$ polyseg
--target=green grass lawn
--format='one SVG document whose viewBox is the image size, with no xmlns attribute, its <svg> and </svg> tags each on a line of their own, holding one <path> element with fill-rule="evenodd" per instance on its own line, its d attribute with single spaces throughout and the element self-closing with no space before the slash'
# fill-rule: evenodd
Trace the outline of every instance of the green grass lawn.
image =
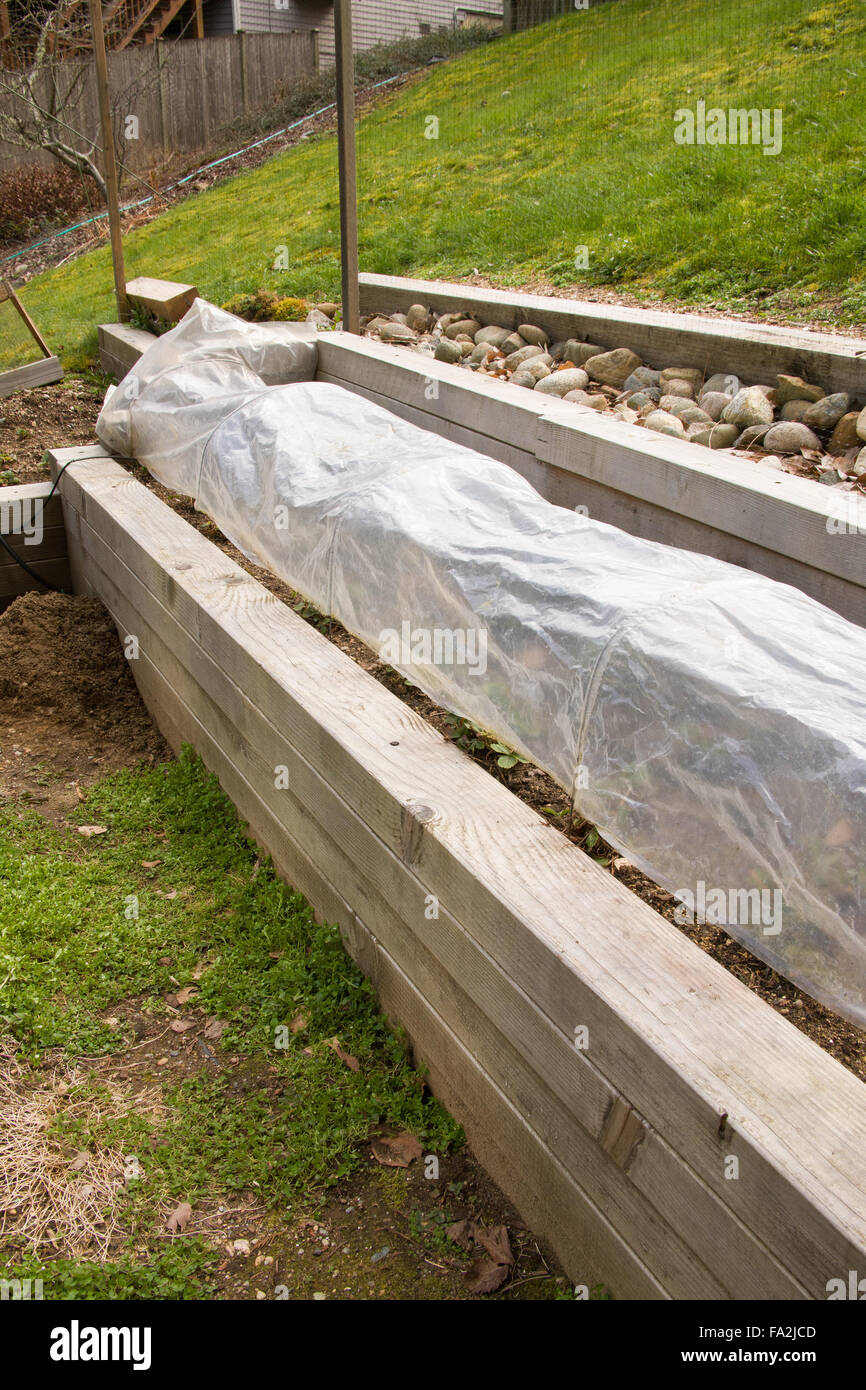
<svg viewBox="0 0 866 1390">
<path fill-rule="evenodd" d="M 0 1031 L 12 1035 L 37 1072 L 42 1059 L 114 1056 L 121 1067 L 139 1057 L 129 1019 L 145 1017 L 151 1031 L 203 1013 L 226 1025 L 221 1038 L 210 1042 L 222 1065 L 209 1069 L 201 1057 L 199 1069 L 169 1089 L 159 1119 L 150 1107 L 111 1106 L 111 1088 L 82 1069 L 54 1123 L 53 1136 L 69 1153 L 118 1149 L 141 1164 L 119 1198 L 126 1243 L 108 1262 L 40 1259 L 0 1241 L 0 1275 L 45 1278 L 49 1297 L 203 1297 L 220 1254 L 195 1238 L 165 1249 L 164 1213 L 182 1200 L 195 1204 L 253 1190 L 266 1207 L 285 1214 L 362 1167 L 361 1147 L 379 1122 L 412 1131 L 429 1151 L 441 1152 L 462 1137 L 459 1128 L 423 1088 L 405 1047 L 378 1010 L 373 990 L 346 955 L 337 928 L 316 924 L 306 901 L 283 884 L 258 857 L 226 796 L 194 755 L 186 752 L 178 763 L 116 774 L 88 791 L 78 823 L 105 827 L 105 834 L 86 839 L 71 828 L 59 829 L 12 802 L 0 810 Z M 194 992 L 172 1011 L 165 1001 L 186 989 Z"/>
<path fill-rule="evenodd" d="M 502 284 L 615 285 L 649 299 L 669 298 L 849 325 L 866 320 L 866 9 L 861 0 L 714 0 L 620 0 L 488 45 L 436 67 L 360 121 L 359 189 L 362 269 L 383 273 L 461 277 L 476 271 Z M 335 137 L 323 135 L 178 206 L 127 237 L 128 272 L 190 281 L 219 303 L 235 291 L 265 286 L 307 296 L 333 297 L 339 287 L 339 228 Z M 94 352 L 97 322 L 114 318 L 109 252 L 106 247 L 32 281 L 22 296 L 50 341 L 72 367 Z M 673 112 L 701 100 L 709 107 L 782 109 L 782 153 L 768 158 L 759 147 L 676 145 Z M 288 246 L 290 271 L 271 269 L 280 246 Z M 429 116 L 439 119 L 439 139 L 424 138 Z M 575 269 L 576 247 L 588 249 L 588 269 Z"/>
</svg>

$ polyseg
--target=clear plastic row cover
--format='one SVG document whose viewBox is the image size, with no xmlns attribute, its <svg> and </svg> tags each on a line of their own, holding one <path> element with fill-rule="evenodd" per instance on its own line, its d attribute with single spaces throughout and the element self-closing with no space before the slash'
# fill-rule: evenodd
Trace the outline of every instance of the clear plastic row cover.
<svg viewBox="0 0 866 1390">
<path fill-rule="evenodd" d="M 307 370 L 306 344 L 281 344 L 200 302 L 184 322 L 140 359 L 133 393 L 114 392 L 100 417 L 99 436 L 108 447 L 136 456 L 165 484 L 192 497 L 238 548 L 344 624 L 439 704 L 477 724 L 551 774 L 615 849 L 679 898 L 678 916 L 713 920 L 810 995 L 866 1026 L 866 855 L 866 633 L 796 590 L 717 560 L 643 540 L 548 503 L 507 466 L 410 424 L 340 386 L 307 380 L 269 386 L 290 359 L 296 376 Z"/>
</svg>

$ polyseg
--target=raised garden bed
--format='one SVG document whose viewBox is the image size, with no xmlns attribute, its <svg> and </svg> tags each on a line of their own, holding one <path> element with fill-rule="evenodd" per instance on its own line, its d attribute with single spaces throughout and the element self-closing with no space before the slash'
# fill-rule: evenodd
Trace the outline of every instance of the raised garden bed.
<svg viewBox="0 0 866 1390">
<path fill-rule="evenodd" d="M 864 1086 L 450 745 L 102 453 L 96 449 L 54 454 L 54 467 L 75 456 L 61 484 L 76 586 L 104 600 L 123 634 L 138 635 L 141 654 L 132 669 L 168 742 L 196 745 L 283 872 L 327 918 L 339 922 L 350 950 L 373 981 L 389 1014 L 406 1027 L 441 1096 L 462 1121 L 482 1160 L 580 1283 L 604 1282 L 617 1297 L 827 1297 L 827 1282 L 863 1265 L 866 1248 Z M 275 788 L 276 766 L 288 768 L 288 790 Z"/>
</svg>

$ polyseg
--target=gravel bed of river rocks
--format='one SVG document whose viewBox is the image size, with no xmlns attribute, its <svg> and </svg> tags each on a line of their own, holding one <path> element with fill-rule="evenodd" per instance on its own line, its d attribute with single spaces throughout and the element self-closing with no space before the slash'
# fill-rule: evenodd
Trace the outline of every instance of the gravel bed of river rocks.
<svg viewBox="0 0 866 1390">
<path fill-rule="evenodd" d="M 515 330 L 493 324 L 483 324 L 464 311 L 436 315 L 419 303 L 403 313 L 373 315 L 361 320 L 364 333 L 387 344 L 401 346 L 489 377 L 573 403 L 662 434 L 710 448 L 728 450 L 779 469 L 845 489 L 866 487 L 866 406 L 843 392 L 829 393 L 797 376 L 782 374 L 765 383 L 746 383 L 733 374 L 716 373 L 707 378 L 699 369 L 671 365 L 658 370 L 645 365 L 639 356 L 626 346 L 608 347 L 575 339 L 551 343 L 546 332 L 529 323 Z"/>
</svg>

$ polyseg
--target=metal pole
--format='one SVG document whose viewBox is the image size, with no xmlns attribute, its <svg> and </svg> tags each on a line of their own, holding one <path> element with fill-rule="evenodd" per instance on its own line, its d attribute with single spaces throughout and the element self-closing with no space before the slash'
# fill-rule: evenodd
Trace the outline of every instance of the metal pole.
<svg viewBox="0 0 866 1390">
<path fill-rule="evenodd" d="M 335 22 L 340 200 L 342 294 L 342 318 L 344 330 L 360 335 L 360 302 L 355 127 L 354 64 L 351 7 L 351 0 L 335 0 Z"/>
<path fill-rule="evenodd" d="M 108 210 L 117 307 L 120 322 L 127 322 L 130 317 L 125 285 L 125 271 L 114 139 L 111 118 L 107 63 L 101 0 L 89 0 L 104 161 L 104 168 L 108 199 Z"/>
</svg>

